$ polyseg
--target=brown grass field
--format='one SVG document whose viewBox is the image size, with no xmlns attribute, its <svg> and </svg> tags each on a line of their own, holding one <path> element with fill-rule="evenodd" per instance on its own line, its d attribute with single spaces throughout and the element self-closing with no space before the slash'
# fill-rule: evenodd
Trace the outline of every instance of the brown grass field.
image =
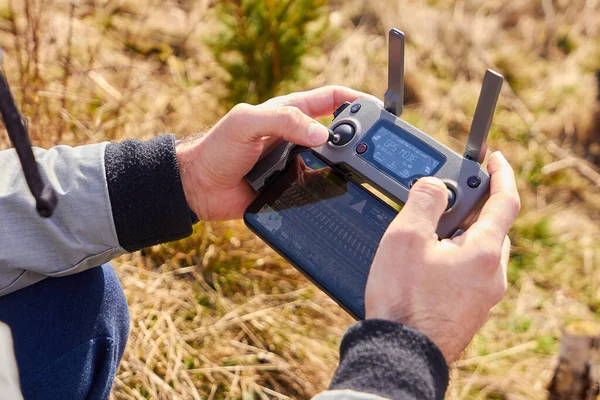
<svg viewBox="0 0 600 400">
<path fill-rule="evenodd" d="M 562 328 L 578 321 L 595 327 L 600 318 L 600 109 L 594 72 L 600 68 L 600 2 L 596 0 L 422 0 L 331 0 L 323 16 L 328 23 L 327 41 L 304 60 L 303 74 L 285 90 L 302 90 L 329 84 L 341 84 L 382 96 L 386 85 L 386 30 L 395 26 L 408 34 L 406 69 L 409 99 L 403 118 L 458 151 L 462 151 L 485 68 L 494 68 L 507 77 L 489 139 L 490 150 L 501 150 L 515 168 L 524 207 L 510 235 L 513 244 L 508 293 L 461 359 L 452 368 L 447 399 L 543 399 L 554 368 Z M 192 237 L 125 256 L 114 261 L 131 308 L 131 336 L 114 385 L 112 399 L 306 399 L 326 388 L 337 365 L 339 339 L 352 319 L 238 222 L 198 224 Z M 207 128 L 227 112 L 221 100 L 226 94 L 226 75 L 205 43 L 218 27 L 213 1 L 157 0 L 1 0 L 0 5 L 0 45 L 3 50 L 3 66 L 24 114 L 30 119 L 33 144 L 46 147 L 61 143 L 75 145 L 132 137 L 147 138 L 170 131 L 181 137 Z M 7 135 L 0 135 L 0 148 L 8 147 Z"/>
</svg>

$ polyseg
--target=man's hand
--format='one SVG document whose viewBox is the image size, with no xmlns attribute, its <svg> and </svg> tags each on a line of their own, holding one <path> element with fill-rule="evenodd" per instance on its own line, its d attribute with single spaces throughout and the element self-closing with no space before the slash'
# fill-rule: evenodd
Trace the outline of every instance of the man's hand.
<svg viewBox="0 0 600 400">
<path fill-rule="evenodd" d="M 479 329 L 488 320 L 489 310 L 503 298 L 507 287 L 506 272 L 510 249 L 510 240 L 506 235 L 520 209 L 520 201 L 516 186 L 513 170 L 501 153 L 496 152 L 489 158 L 488 167 L 491 177 L 491 194 L 475 223 L 463 234 L 453 239 L 438 240 L 435 230 L 447 203 L 447 192 L 444 184 L 436 178 L 422 178 L 412 188 L 407 202 L 383 236 L 370 271 L 366 291 L 366 316 L 370 319 L 384 319 L 400 322 L 421 332 L 430 338 L 440 349 L 448 363 L 457 359 Z"/>
<path fill-rule="evenodd" d="M 310 91 L 292 94 L 272 99 L 258 106 L 242 104 L 237 105 L 208 132 L 206 136 L 180 142 L 177 147 L 177 153 L 182 181 L 187 202 L 190 207 L 201 220 L 223 220 L 241 217 L 245 209 L 257 195 L 244 180 L 244 176 L 251 170 L 263 152 L 272 149 L 279 141 L 284 140 L 308 147 L 318 147 L 325 143 L 328 137 L 327 128 L 317 122 L 313 118 L 329 115 L 345 101 L 351 102 L 358 98 L 368 98 L 381 104 L 381 101 L 372 96 L 343 87 L 330 86 Z"/>
</svg>

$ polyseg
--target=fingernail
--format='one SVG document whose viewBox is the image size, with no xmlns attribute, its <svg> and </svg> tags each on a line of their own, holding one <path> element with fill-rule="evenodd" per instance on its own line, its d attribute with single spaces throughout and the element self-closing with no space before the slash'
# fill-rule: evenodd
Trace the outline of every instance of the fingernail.
<svg viewBox="0 0 600 400">
<path fill-rule="evenodd" d="M 325 143 L 328 139 L 329 133 L 326 127 L 318 123 L 314 122 L 309 126 L 309 131 L 308 140 L 311 146 L 319 146 Z"/>
<path fill-rule="evenodd" d="M 432 185 L 434 185 L 440 187 L 445 187 L 444 183 L 438 178 L 431 176 L 425 176 L 420 178 L 419 178 L 417 182 L 421 182 L 421 184 L 426 183 Z"/>
<path fill-rule="evenodd" d="M 495 151 L 494 154 L 496 157 L 500 157 L 502 159 L 506 160 L 506 159 L 501 151 Z"/>
</svg>

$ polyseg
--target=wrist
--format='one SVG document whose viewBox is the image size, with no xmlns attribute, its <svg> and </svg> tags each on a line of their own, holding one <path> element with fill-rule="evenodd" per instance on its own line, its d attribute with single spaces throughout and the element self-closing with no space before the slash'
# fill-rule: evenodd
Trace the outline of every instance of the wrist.
<svg viewBox="0 0 600 400">
<path fill-rule="evenodd" d="M 190 210 L 193 223 L 205 219 L 199 204 L 199 193 L 201 190 L 202 183 L 200 178 L 201 174 L 196 173 L 197 165 L 194 161 L 200 156 L 198 149 L 201 139 L 188 140 L 178 141 L 176 145 L 176 155 L 179 166 L 180 176 L 186 201 Z"/>
<path fill-rule="evenodd" d="M 448 365 L 454 361 L 460 356 L 462 349 L 456 343 L 461 336 L 460 333 L 453 330 L 454 325 L 444 317 L 439 315 L 435 316 L 420 316 L 415 313 L 408 315 L 393 315 L 383 312 L 371 313 L 367 315 L 367 319 L 378 320 L 383 320 L 401 324 L 420 333 L 426 337 L 436 345 Z"/>
</svg>

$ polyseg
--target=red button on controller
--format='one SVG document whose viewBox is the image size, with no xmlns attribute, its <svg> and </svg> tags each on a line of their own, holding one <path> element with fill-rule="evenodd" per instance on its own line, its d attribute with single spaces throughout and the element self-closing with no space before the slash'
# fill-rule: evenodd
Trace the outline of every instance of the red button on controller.
<svg viewBox="0 0 600 400">
<path fill-rule="evenodd" d="M 358 154 L 362 154 L 366 152 L 368 148 L 367 144 L 363 143 L 361 143 L 357 146 L 356 151 Z"/>
</svg>

